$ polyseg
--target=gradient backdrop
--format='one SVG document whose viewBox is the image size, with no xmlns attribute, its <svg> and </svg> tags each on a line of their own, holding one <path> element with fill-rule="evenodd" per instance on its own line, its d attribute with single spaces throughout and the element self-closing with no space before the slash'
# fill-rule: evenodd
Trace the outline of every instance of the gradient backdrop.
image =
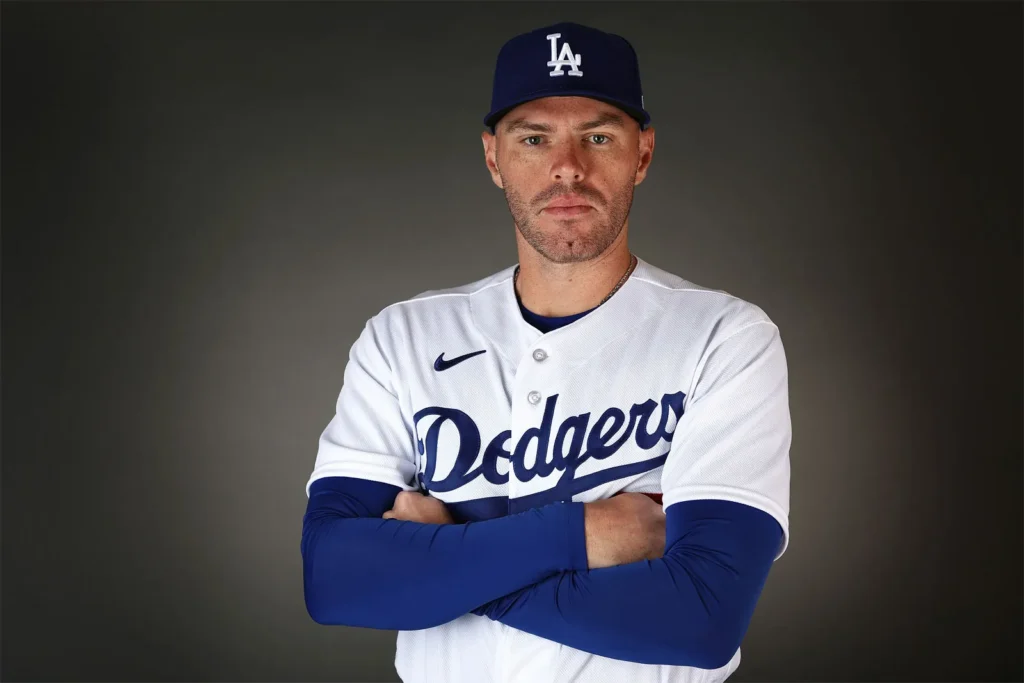
<svg viewBox="0 0 1024 683">
<path fill-rule="evenodd" d="M 627 35 L 637 49 L 658 140 L 650 176 L 635 193 L 630 242 L 642 258 L 701 284 L 729 291 L 761 305 L 780 326 L 790 361 L 793 420 L 792 545 L 773 570 L 743 647 L 741 681 L 1005 681 L 1022 679 L 1022 6 L 1018 3 L 538 4 L 2 3 L 3 357 L 3 680 L 37 681 L 394 681 L 394 633 L 317 626 L 303 609 L 299 541 L 305 489 L 320 432 L 331 416 L 349 348 L 366 319 L 388 304 L 423 291 L 470 282 L 515 262 L 513 229 L 503 197 L 485 170 L 479 138 L 497 49 L 511 35 L 566 18 Z"/>
</svg>

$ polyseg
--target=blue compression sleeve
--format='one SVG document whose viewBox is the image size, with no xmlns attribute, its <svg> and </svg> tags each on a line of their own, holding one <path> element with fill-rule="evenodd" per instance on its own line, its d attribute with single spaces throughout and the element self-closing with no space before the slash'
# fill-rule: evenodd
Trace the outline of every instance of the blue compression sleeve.
<svg viewBox="0 0 1024 683">
<path fill-rule="evenodd" d="M 756 508 L 724 500 L 696 500 L 677 503 L 666 509 L 666 551 L 663 558 L 596 570 L 564 572 L 473 610 L 514 628 L 593 654 L 640 663 L 690 666 L 709 670 L 725 666 L 738 649 L 782 540 L 782 529 L 772 516 Z"/>
<path fill-rule="evenodd" d="M 457 524 L 438 525 L 380 518 L 391 507 L 400 489 L 394 486 L 345 477 L 328 477 L 313 482 L 303 523 L 301 546 L 305 601 L 309 614 L 317 623 L 401 630 L 414 630 L 436 626 L 468 613 L 471 609 L 563 571 L 587 568 L 583 503 L 556 503 L 501 518 Z"/>
</svg>

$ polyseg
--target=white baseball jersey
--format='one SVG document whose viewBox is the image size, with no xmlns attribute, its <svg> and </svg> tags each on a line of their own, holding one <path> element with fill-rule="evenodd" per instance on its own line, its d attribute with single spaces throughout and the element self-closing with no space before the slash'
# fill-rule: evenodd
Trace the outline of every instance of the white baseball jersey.
<svg viewBox="0 0 1024 683">
<path fill-rule="evenodd" d="M 776 561 L 788 546 L 791 429 L 787 365 L 778 328 L 760 308 L 730 294 L 698 286 L 641 260 L 628 280 L 606 303 L 565 327 L 543 334 L 523 320 L 513 288 L 513 267 L 466 286 L 426 293 L 389 306 L 369 320 L 351 352 L 334 415 L 322 434 L 310 483 L 321 477 L 343 476 L 363 478 L 429 494 L 474 517 L 502 511 L 513 513 L 557 500 L 594 501 L 625 491 L 662 493 L 664 506 L 691 499 L 726 499 L 759 508 L 777 519 L 785 534 Z M 404 683 L 623 683 L 708 683 L 725 680 L 740 664 L 739 648 L 726 666 L 716 670 L 632 663 L 589 654 L 469 613 L 439 627 L 398 633 L 395 666 Z"/>
</svg>

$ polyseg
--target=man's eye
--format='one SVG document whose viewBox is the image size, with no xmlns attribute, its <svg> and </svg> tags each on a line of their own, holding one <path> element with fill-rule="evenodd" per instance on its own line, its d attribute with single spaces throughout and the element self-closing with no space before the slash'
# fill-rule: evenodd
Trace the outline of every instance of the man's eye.
<svg viewBox="0 0 1024 683">
<path fill-rule="evenodd" d="M 608 139 L 607 136 L 600 134 L 595 134 L 590 136 L 592 140 L 598 145 L 602 145 L 606 143 Z"/>
<path fill-rule="evenodd" d="M 541 136 L 530 136 L 525 139 L 527 144 L 532 146 L 535 145 L 540 144 Z M 536 142 L 529 142 L 534 141 Z"/>
</svg>

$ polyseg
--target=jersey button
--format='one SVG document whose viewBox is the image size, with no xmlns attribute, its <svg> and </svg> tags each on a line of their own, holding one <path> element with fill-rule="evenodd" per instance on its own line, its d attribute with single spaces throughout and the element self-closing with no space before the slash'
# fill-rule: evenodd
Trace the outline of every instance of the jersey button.
<svg viewBox="0 0 1024 683">
<path fill-rule="evenodd" d="M 540 362 L 545 360 L 548 356 L 546 352 L 542 349 L 536 349 L 533 353 L 534 360 Z"/>
<path fill-rule="evenodd" d="M 531 391 L 527 396 L 527 398 L 530 403 L 535 405 L 539 403 L 541 399 L 541 394 L 536 391 Z"/>
</svg>

